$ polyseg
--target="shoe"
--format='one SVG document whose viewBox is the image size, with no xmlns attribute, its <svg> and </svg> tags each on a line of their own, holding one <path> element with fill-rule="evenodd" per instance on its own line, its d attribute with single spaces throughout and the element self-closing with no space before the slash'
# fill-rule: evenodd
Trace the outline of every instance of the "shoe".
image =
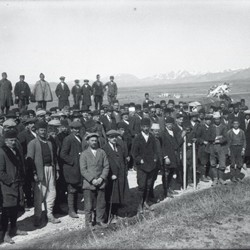
<svg viewBox="0 0 250 250">
<path fill-rule="evenodd" d="M 236 178 L 236 182 L 241 182 L 242 184 L 243 180 L 240 178 Z"/>
<path fill-rule="evenodd" d="M 212 178 L 209 176 L 205 176 L 206 179 L 210 181 L 212 181 Z"/>
<path fill-rule="evenodd" d="M 169 194 L 174 195 L 180 194 L 176 191 L 171 189 L 169 189 Z"/>
<path fill-rule="evenodd" d="M 6 233 L 4 237 L 4 243 L 14 244 L 15 243 L 13 239 L 10 237 L 8 233 Z"/>
<path fill-rule="evenodd" d="M 225 185 L 227 185 L 227 182 L 220 178 L 219 180 L 218 178 L 218 184 Z"/>
<path fill-rule="evenodd" d="M 12 237 L 16 236 L 17 235 L 24 235 L 22 236 L 27 235 L 29 234 L 25 231 L 22 231 L 18 229 L 15 227 L 16 228 L 11 228 L 9 232 L 9 236 Z"/>
<path fill-rule="evenodd" d="M 79 218 L 79 216 L 73 211 L 69 212 L 68 215 L 72 218 Z"/>
<path fill-rule="evenodd" d="M 149 206 L 147 202 L 144 202 L 144 206 L 146 210 L 150 211 L 154 211 L 154 209 L 150 206 Z"/>
<path fill-rule="evenodd" d="M 209 180 L 203 175 L 200 180 L 200 181 L 205 182 L 209 182 Z"/>
<path fill-rule="evenodd" d="M 34 219 L 34 226 L 36 227 L 40 227 L 41 225 L 41 217 L 39 217 L 35 216 Z"/>
<path fill-rule="evenodd" d="M 53 216 L 49 217 L 48 218 L 48 222 L 49 222 L 53 224 L 57 224 L 61 222 L 61 221 Z"/>
<path fill-rule="evenodd" d="M 29 234 L 25 231 L 24 231 L 17 229 L 16 233 L 14 234 L 17 235 L 24 235 L 22 236 L 27 235 Z"/>
<path fill-rule="evenodd" d="M 215 177 L 211 185 L 211 186 L 215 186 L 218 185 L 218 179 L 216 178 Z"/>
<path fill-rule="evenodd" d="M 91 223 L 87 222 L 89 223 L 85 223 L 87 229 L 89 229 L 93 231 L 96 229 L 93 225 L 91 221 Z"/>
<path fill-rule="evenodd" d="M 85 211 L 83 210 L 79 210 L 75 213 L 80 214 L 85 214 Z"/>
<path fill-rule="evenodd" d="M 111 215 L 111 217 L 109 221 L 108 220 L 108 224 L 114 224 L 118 223 L 118 220 L 116 215 Z"/>
<path fill-rule="evenodd" d="M 108 226 L 108 225 L 102 222 L 97 222 L 95 226 L 97 228 L 107 228 Z"/>
</svg>

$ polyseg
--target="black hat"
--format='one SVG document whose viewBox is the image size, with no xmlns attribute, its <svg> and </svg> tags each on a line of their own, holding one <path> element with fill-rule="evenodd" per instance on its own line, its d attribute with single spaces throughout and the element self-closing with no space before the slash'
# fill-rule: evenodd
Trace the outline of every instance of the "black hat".
<svg viewBox="0 0 250 250">
<path fill-rule="evenodd" d="M 141 104 L 136 104 L 135 107 L 137 110 L 141 110 L 142 107 Z"/>
<path fill-rule="evenodd" d="M 129 115 L 129 112 L 125 111 L 121 113 L 121 117 L 124 115 Z"/>
<path fill-rule="evenodd" d="M 180 107 L 179 103 L 178 105 L 177 103 L 175 106 L 176 109 L 179 109 Z"/>
<path fill-rule="evenodd" d="M 36 129 L 45 128 L 46 129 L 48 125 L 47 124 L 46 122 L 42 121 L 38 121 L 35 125 Z"/>
<path fill-rule="evenodd" d="M 36 114 L 34 110 L 27 110 L 28 114 L 32 114 L 34 117 Z"/>
<path fill-rule="evenodd" d="M 7 120 L 9 118 L 16 118 L 17 117 L 15 111 L 13 113 L 13 109 L 11 112 L 10 110 L 6 116 Z"/>
<path fill-rule="evenodd" d="M 161 100 L 160 103 L 161 104 L 166 103 L 166 101 L 165 100 Z"/>
<path fill-rule="evenodd" d="M 222 113 L 224 115 L 228 115 L 229 113 L 229 111 L 227 110 L 223 110 Z"/>
<path fill-rule="evenodd" d="M 144 126 L 150 126 L 151 122 L 149 118 L 143 118 L 141 121 L 141 125 Z"/>
<path fill-rule="evenodd" d="M 165 109 L 164 107 L 164 113 L 171 113 L 172 111 L 172 109 L 166 107 Z"/>
<path fill-rule="evenodd" d="M 171 104 L 175 104 L 174 100 L 170 99 L 168 102 L 168 104 L 173 103 Z"/>
<path fill-rule="evenodd" d="M 91 111 L 90 109 L 86 108 L 85 108 L 80 111 L 82 112 L 86 112 L 87 113 Z"/>
<path fill-rule="evenodd" d="M 23 123 L 26 125 L 27 124 L 33 124 L 34 123 L 35 124 L 37 120 L 36 118 L 30 118 L 26 119 Z"/>
<path fill-rule="evenodd" d="M 89 80 L 88 79 L 84 79 L 84 82 L 89 82 Z"/>
<path fill-rule="evenodd" d="M 131 107 L 135 107 L 135 103 L 134 102 L 130 102 L 129 105 Z"/>
<path fill-rule="evenodd" d="M 63 119 L 65 120 L 61 120 L 61 126 L 63 126 L 67 128 L 68 126 L 69 128 L 69 124 L 67 119 Z"/>
<path fill-rule="evenodd" d="M 24 116 L 29 115 L 29 112 L 26 110 L 24 110 L 21 112 L 21 116 Z"/>
<path fill-rule="evenodd" d="M 93 116 L 97 116 L 100 115 L 100 111 L 98 110 L 94 110 L 92 113 Z"/>
<path fill-rule="evenodd" d="M 52 112 L 56 111 L 55 112 L 57 111 L 58 107 L 52 107 L 51 106 L 50 111 Z"/>
<path fill-rule="evenodd" d="M 113 110 L 114 110 L 112 106 L 108 106 L 110 107 L 107 107 L 107 112 L 113 112 Z"/>
<path fill-rule="evenodd" d="M 165 118 L 165 122 L 166 124 L 169 123 L 175 124 L 173 123 L 175 122 L 173 117 L 168 116 L 168 117 Z"/>
<path fill-rule="evenodd" d="M 77 83 L 81 82 L 77 79 L 73 81 L 76 83 Z"/>
<path fill-rule="evenodd" d="M 176 115 L 176 119 L 178 119 L 184 117 L 182 113 L 177 113 Z"/>
<path fill-rule="evenodd" d="M 13 130 L 9 130 L 4 133 L 4 138 L 6 139 L 9 138 L 7 139 L 17 138 L 17 131 Z"/>
<path fill-rule="evenodd" d="M 160 104 L 156 104 L 155 106 L 156 110 L 157 108 L 161 108 Z"/>
</svg>

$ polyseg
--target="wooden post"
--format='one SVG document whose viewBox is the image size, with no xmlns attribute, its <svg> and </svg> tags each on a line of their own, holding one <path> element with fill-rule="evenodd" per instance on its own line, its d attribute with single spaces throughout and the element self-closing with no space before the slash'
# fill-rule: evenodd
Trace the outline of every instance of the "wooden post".
<svg viewBox="0 0 250 250">
<path fill-rule="evenodd" d="M 187 178 L 187 169 L 186 154 L 186 136 L 184 137 L 183 150 L 183 155 L 182 153 L 183 161 L 183 189 L 186 190 L 187 184 L 186 186 L 187 182 L 186 184 Z"/>
<path fill-rule="evenodd" d="M 196 189 L 196 184 L 197 186 L 196 179 L 196 145 L 194 141 L 193 143 L 193 147 L 192 145 L 193 152 L 192 156 L 193 154 L 193 175 L 194 189 Z"/>
</svg>

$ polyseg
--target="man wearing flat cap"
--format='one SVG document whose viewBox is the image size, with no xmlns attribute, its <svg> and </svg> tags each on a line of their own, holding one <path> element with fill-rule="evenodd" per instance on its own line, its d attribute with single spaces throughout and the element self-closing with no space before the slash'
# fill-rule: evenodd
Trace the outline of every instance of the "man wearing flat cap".
<svg viewBox="0 0 250 250">
<path fill-rule="evenodd" d="M 50 86 L 48 82 L 46 81 L 45 80 L 45 75 L 42 73 L 41 72 L 39 76 L 40 80 L 38 81 L 37 81 L 32 92 L 33 95 L 35 100 L 38 104 L 38 108 L 39 107 L 45 110 L 46 110 L 47 104 L 47 102 L 52 102 L 53 100 L 53 98 Z"/>
<path fill-rule="evenodd" d="M 29 102 L 30 94 L 31 96 L 31 91 L 28 83 L 23 80 L 25 80 L 25 76 L 24 75 L 20 75 L 20 81 L 16 83 L 14 90 L 15 99 L 15 103 L 18 104 L 19 109 L 22 110 L 24 109 L 27 110 Z"/>
<path fill-rule="evenodd" d="M 100 76 L 98 73 L 96 76 L 96 80 L 93 84 L 92 87 L 94 99 L 95 104 L 95 108 L 96 110 L 99 109 L 100 111 L 103 101 L 104 91 L 104 87 L 102 82 L 100 80 Z"/>
<path fill-rule="evenodd" d="M 2 235 L 4 242 L 12 244 L 15 243 L 11 237 L 18 235 L 27 235 L 27 233 L 22 231 L 18 230 L 16 225 L 18 213 L 18 207 L 23 197 L 22 187 L 24 179 L 24 168 L 21 153 L 18 149 L 16 145 L 17 137 L 17 132 L 13 130 L 10 130 L 5 132 L 4 139 L 4 146 L 0 150 L 0 180 L 2 196 L 3 201 L 2 206 L 2 213 L 1 226 L 3 235 Z M 10 231 L 8 231 L 8 225 L 10 221 Z"/>
<path fill-rule="evenodd" d="M 12 84 L 7 78 L 7 73 L 5 72 L 2 73 L 2 78 L 0 81 L 0 102 L 1 112 L 7 114 L 9 110 L 10 106 L 14 105 L 13 104 L 12 91 Z"/>
<path fill-rule="evenodd" d="M 105 227 L 105 213 L 106 209 L 105 192 L 105 188 L 109 171 L 109 163 L 106 154 L 103 149 L 98 148 L 98 133 L 91 133 L 86 135 L 85 139 L 88 141 L 89 147 L 84 151 L 82 153 L 80 157 L 80 167 L 81 173 L 83 177 L 83 187 L 85 207 L 85 223 L 86 227 L 93 228 L 94 224 L 98 227 Z M 96 224 L 92 222 L 92 214 L 96 207 Z"/>
<path fill-rule="evenodd" d="M 111 206 L 111 217 L 107 219 L 109 223 L 116 223 L 120 207 L 125 204 L 126 196 L 129 190 L 128 185 L 127 174 L 127 170 L 126 166 L 125 161 L 126 156 L 124 151 L 121 146 L 117 143 L 117 139 L 120 134 L 115 130 L 111 130 L 107 132 L 108 143 L 105 144 L 103 148 L 107 156 L 109 163 L 110 169 L 108 177 L 108 182 L 106 188 L 106 202 L 110 205 L 106 207 L 108 212 Z"/>
<path fill-rule="evenodd" d="M 69 106 L 69 99 L 70 91 L 68 86 L 66 82 L 65 84 L 65 77 L 63 76 L 60 77 L 60 82 L 57 86 L 55 91 L 56 95 L 58 98 L 58 105 L 59 109 L 63 109 L 65 106 Z"/>
<path fill-rule="evenodd" d="M 33 177 L 35 182 L 34 193 L 34 226 L 38 227 L 41 225 L 42 213 L 42 203 L 45 204 L 48 222 L 55 224 L 61 221 L 53 216 L 53 209 L 55 201 L 56 195 L 56 178 L 58 178 L 58 172 L 59 170 L 56 165 L 56 159 L 54 159 L 54 155 L 52 144 L 51 142 L 47 140 L 47 123 L 43 121 L 36 122 L 36 131 L 37 137 L 29 142 L 28 146 L 27 155 L 27 160 L 33 168 Z"/>
<path fill-rule="evenodd" d="M 84 83 L 82 87 L 82 109 L 89 109 L 89 108 L 92 104 L 91 99 L 92 93 L 93 95 L 92 88 L 89 84 L 89 80 L 86 79 L 85 78 Z"/>
<path fill-rule="evenodd" d="M 80 170 L 80 164 L 79 160 L 82 149 L 82 140 L 80 136 L 80 131 L 82 124 L 77 121 L 70 124 L 71 132 L 63 141 L 62 148 L 61 147 L 60 157 L 63 163 L 63 174 L 67 185 L 68 215 L 72 218 L 80 218 L 77 214 L 77 209 L 78 193 L 80 192 L 82 181 Z"/>
<path fill-rule="evenodd" d="M 149 118 L 143 118 L 141 121 L 141 132 L 136 136 L 134 140 L 134 144 L 132 148 L 132 153 L 137 169 L 137 175 L 138 191 L 139 197 L 138 214 L 144 214 L 144 209 L 151 210 L 153 209 L 149 205 L 149 196 L 151 187 L 153 182 L 157 159 L 157 151 L 155 137 L 149 132 L 150 128 L 150 123 L 151 123 Z"/>
<path fill-rule="evenodd" d="M 100 120 L 102 123 L 106 132 L 112 129 L 116 130 L 116 123 L 115 119 L 112 115 L 113 111 L 113 109 L 111 106 L 107 108 L 107 111 L 105 115 L 100 118 Z"/>
<path fill-rule="evenodd" d="M 108 98 L 108 102 L 110 106 L 113 105 L 113 104 L 117 97 L 118 91 L 117 85 L 114 81 L 114 76 L 110 76 L 110 81 L 105 84 L 104 83 L 104 88 L 108 88 L 107 96 Z"/>
</svg>

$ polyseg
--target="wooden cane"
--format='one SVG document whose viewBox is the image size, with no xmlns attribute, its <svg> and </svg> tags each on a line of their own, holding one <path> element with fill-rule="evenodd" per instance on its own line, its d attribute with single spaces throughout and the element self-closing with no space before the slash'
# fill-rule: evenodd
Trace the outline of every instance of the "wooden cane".
<svg viewBox="0 0 250 250">
<path fill-rule="evenodd" d="M 186 136 L 184 137 L 183 150 L 183 189 L 186 190 L 186 185 L 187 187 L 186 183 L 187 175 L 187 171 L 186 156 Z"/>
<path fill-rule="evenodd" d="M 193 154 L 193 177 L 194 189 L 196 189 L 196 184 L 197 186 L 196 179 L 196 144 L 197 143 L 193 142 L 193 148 L 192 146 L 193 152 L 192 156 Z"/>
</svg>

